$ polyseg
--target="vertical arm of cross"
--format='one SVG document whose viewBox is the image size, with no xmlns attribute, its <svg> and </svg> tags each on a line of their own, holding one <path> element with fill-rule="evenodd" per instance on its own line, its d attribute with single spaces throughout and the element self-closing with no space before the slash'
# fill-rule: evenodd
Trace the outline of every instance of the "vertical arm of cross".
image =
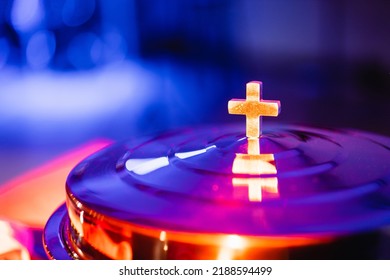
<svg viewBox="0 0 390 280">
<path fill-rule="evenodd" d="M 246 116 L 246 136 L 249 138 L 257 138 L 260 136 L 261 132 L 260 127 L 261 129 L 261 119 L 259 118 L 255 118 L 248 116 Z"/>
<path fill-rule="evenodd" d="M 246 102 L 248 102 L 248 109 L 246 115 L 246 136 L 249 138 L 257 138 L 260 136 L 261 132 L 261 118 L 256 114 L 252 114 L 255 113 L 254 106 L 249 106 L 252 104 L 259 104 L 261 95 L 262 83 L 260 82 L 250 82 L 246 84 Z"/>
<path fill-rule="evenodd" d="M 250 101 L 259 102 L 260 100 L 262 84 L 261 82 L 256 82 L 250 82 L 246 84 L 246 101 Z"/>
</svg>

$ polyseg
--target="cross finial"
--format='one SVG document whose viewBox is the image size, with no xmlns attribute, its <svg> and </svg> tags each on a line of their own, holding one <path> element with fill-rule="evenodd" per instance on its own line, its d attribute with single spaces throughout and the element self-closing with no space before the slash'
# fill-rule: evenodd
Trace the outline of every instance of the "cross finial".
<svg viewBox="0 0 390 280">
<path fill-rule="evenodd" d="M 280 101 L 262 100 L 261 97 L 262 83 L 257 81 L 253 81 L 246 84 L 246 99 L 233 99 L 229 101 L 228 106 L 228 110 L 230 114 L 246 115 L 246 136 L 249 138 L 258 138 L 261 134 L 261 116 L 277 116 L 280 112 Z"/>
</svg>

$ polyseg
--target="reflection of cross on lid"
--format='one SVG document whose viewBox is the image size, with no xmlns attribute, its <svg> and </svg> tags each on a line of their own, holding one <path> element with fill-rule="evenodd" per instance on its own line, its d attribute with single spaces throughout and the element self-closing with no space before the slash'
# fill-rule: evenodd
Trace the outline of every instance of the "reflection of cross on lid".
<svg viewBox="0 0 390 280">
<path fill-rule="evenodd" d="M 257 138 L 261 133 L 261 116 L 277 116 L 280 112 L 280 101 L 262 100 L 261 98 L 262 82 L 253 81 L 246 84 L 246 100 L 240 99 L 233 99 L 229 101 L 228 106 L 229 113 L 232 114 L 246 115 L 246 136 L 250 138 Z"/>
<path fill-rule="evenodd" d="M 277 170 L 275 164 L 273 154 L 260 154 L 255 151 L 250 151 L 250 144 L 248 143 L 248 154 L 237 154 L 233 162 L 232 171 L 235 174 L 261 175 L 266 174 L 277 174 Z M 268 198 L 273 197 L 278 197 L 278 181 L 277 177 L 252 177 L 248 178 L 233 178 L 232 183 L 234 187 L 248 187 L 248 195 L 249 201 L 262 201 L 263 197 L 262 192 L 265 191 Z M 248 142 L 253 141 L 252 147 L 259 146 L 259 139 L 248 139 Z"/>
</svg>

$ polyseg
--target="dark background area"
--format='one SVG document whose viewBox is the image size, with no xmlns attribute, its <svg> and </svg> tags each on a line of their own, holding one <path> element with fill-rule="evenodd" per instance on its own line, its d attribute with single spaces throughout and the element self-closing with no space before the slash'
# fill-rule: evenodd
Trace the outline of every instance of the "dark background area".
<svg viewBox="0 0 390 280">
<path fill-rule="evenodd" d="M 67 150 L 97 138 L 106 138 L 114 140 L 153 134 L 183 126 L 241 121 L 244 126 L 244 117 L 227 115 L 227 103 L 230 98 L 245 98 L 245 83 L 252 80 L 263 81 L 263 99 L 279 99 L 282 104 L 282 113 L 276 120 L 267 118 L 263 122 L 295 123 L 366 130 L 390 136 L 390 1 L 341 0 L 337 1 L 299 0 L 292 1 L 272 0 L 210 0 L 174 1 L 152 0 L 0 0 L 0 168 L 0 183 Z"/>
</svg>

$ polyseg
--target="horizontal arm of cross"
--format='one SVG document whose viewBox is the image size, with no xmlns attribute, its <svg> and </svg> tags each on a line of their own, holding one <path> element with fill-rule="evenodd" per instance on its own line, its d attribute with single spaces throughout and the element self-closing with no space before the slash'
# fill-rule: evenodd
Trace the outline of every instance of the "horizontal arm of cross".
<svg viewBox="0 0 390 280">
<path fill-rule="evenodd" d="M 280 102 L 278 101 L 266 100 L 268 101 L 250 101 L 239 99 L 233 99 L 228 102 L 228 110 L 230 114 L 246 115 L 248 117 L 273 116 L 277 116 L 280 112 Z"/>
</svg>

